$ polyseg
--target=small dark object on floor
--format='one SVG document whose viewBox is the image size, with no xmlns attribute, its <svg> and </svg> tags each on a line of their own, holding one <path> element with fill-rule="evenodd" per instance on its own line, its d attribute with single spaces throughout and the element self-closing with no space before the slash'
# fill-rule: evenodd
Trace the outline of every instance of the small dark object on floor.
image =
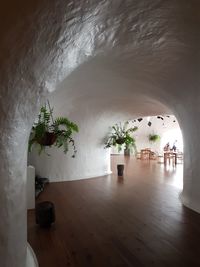
<svg viewBox="0 0 200 267">
<path fill-rule="evenodd" d="M 49 183 L 49 179 L 47 178 L 42 178 L 38 176 L 36 176 L 35 179 L 35 197 L 37 198 L 39 195 L 44 189 L 45 185 Z"/>
<path fill-rule="evenodd" d="M 55 220 L 55 208 L 53 203 L 48 201 L 43 201 L 45 202 L 41 202 L 36 205 L 36 224 L 38 224 L 42 227 L 50 227 L 53 222 L 54 224 Z"/>
<path fill-rule="evenodd" d="M 124 166 L 123 164 L 118 164 L 117 167 L 118 172 L 118 176 L 123 176 Z"/>
</svg>

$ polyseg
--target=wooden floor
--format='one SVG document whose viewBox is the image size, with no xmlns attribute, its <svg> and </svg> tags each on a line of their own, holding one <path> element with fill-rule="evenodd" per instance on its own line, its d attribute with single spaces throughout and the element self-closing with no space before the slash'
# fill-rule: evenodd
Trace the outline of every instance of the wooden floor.
<svg viewBox="0 0 200 267">
<path fill-rule="evenodd" d="M 92 179 L 68 182 L 51 183 L 40 196 L 38 201 L 50 200 L 54 202 L 56 209 L 56 223 L 51 229 L 42 229 L 35 225 L 34 211 L 28 212 L 28 239 L 36 254 L 41 267 L 117 267 L 163 266 L 177 267 L 181 266 L 190 267 L 200 266 L 200 215 L 182 206 L 179 200 L 179 196 L 182 178 L 182 165 L 167 167 L 154 161 L 142 161 L 120 156 L 112 156 L 112 163 L 113 175 Z M 126 168 L 124 178 L 118 178 L 116 174 L 116 163 L 124 163 Z"/>
</svg>

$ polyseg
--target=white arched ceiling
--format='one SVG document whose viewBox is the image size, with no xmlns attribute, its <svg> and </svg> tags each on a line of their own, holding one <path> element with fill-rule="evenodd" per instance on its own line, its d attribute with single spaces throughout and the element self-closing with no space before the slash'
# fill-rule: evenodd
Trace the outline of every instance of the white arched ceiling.
<svg viewBox="0 0 200 267">
<path fill-rule="evenodd" d="M 198 0 L 177 0 L 173 1 L 157 0 L 92 0 L 88 1 L 80 0 L 54 0 L 50 1 L 40 0 L 20 0 L 15 3 L 6 2 L 1 3 L 0 14 L 0 109 L 1 145 L 0 186 L 0 257 L 2 266 L 9 267 L 24 267 L 26 254 L 26 226 L 25 185 L 26 154 L 28 137 L 30 129 L 42 98 L 57 87 L 63 81 L 81 64 L 88 62 L 88 68 L 94 64 L 99 66 L 107 72 L 113 72 L 112 77 L 118 77 L 116 81 L 124 81 L 127 86 L 123 94 L 120 87 L 110 89 L 109 95 L 116 95 L 111 102 L 94 88 L 87 91 L 81 97 L 85 102 L 87 98 L 95 99 L 88 108 L 88 113 L 96 107 L 100 111 L 100 103 L 107 108 L 109 103 L 117 108 L 106 112 L 121 110 L 131 98 L 134 102 L 134 107 L 127 108 L 128 113 L 154 111 L 152 100 L 157 105 L 156 109 L 161 109 L 165 106 L 172 110 L 178 119 L 183 132 L 185 146 L 184 187 L 182 197 L 184 203 L 191 208 L 200 211 L 199 178 L 200 169 L 199 164 L 199 152 L 200 148 L 199 135 L 200 130 L 199 119 L 200 78 L 199 73 L 200 60 L 199 50 L 200 38 L 199 29 L 200 21 L 199 12 L 200 4 Z M 75 107 L 81 101 L 76 100 L 68 106 L 77 111 Z M 73 101 L 73 90 L 66 88 L 69 97 Z M 138 112 L 135 108 L 141 105 L 145 102 L 146 110 L 144 107 Z M 97 98 L 101 99 L 98 106 L 94 104 Z M 84 86 L 78 93 L 88 89 Z M 82 102 L 82 111 L 85 106 Z M 73 111 L 68 112 L 73 115 Z"/>
</svg>

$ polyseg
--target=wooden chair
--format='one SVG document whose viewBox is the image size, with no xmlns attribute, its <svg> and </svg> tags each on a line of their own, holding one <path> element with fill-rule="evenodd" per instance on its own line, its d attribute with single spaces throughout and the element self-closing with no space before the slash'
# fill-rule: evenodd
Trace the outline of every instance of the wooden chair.
<svg viewBox="0 0 200 267">
<path fill-rule="evenodd" d="M 161 155 L 160 153 L 157 157 L 157 162 L 160 163 L 164 163 L 164 158 L 163 154 Z"/>
<path fill-rule="evenodd" d="M 151 151 L 149 148 L 144 148 L 146 149 L 141 149 L 141 160 L 143 160 L 150 159 L 150 155 Z"/>
<path fill-rule="evenodd" d="M 177 162 L 179 163 L 183 163 L 183 152 L 178 152 L 177 155 Z"/>
<path fill-rule="evenodd" d="M 157 155 L 154 151 L 150 151 L 150 159 L 153 160 L 157 160 Z"/>
</svg>

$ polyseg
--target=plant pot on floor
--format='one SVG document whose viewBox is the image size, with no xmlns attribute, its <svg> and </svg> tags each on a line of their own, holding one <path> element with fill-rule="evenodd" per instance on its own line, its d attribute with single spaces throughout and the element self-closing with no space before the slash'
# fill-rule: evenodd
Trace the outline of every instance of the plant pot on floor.
<svg viewBox="0 0 200 267">
<path fill-rule="evenodd" d="M 51 224 L 55 222 L 55 208 L 53 203 L 49 201 L 45 201 L 38 203 L 36 206 L 35 215 L 36 213 L 36 224 L 38 224 L 42 227 L 47 228 L 51 226 Z"/>
<path fill-rule="evenodd" d="M 118 176 L 123 176 L 124 166 L 123 164 L 118 164 L 117 167 L 118 172 Z"/>
</svg>

